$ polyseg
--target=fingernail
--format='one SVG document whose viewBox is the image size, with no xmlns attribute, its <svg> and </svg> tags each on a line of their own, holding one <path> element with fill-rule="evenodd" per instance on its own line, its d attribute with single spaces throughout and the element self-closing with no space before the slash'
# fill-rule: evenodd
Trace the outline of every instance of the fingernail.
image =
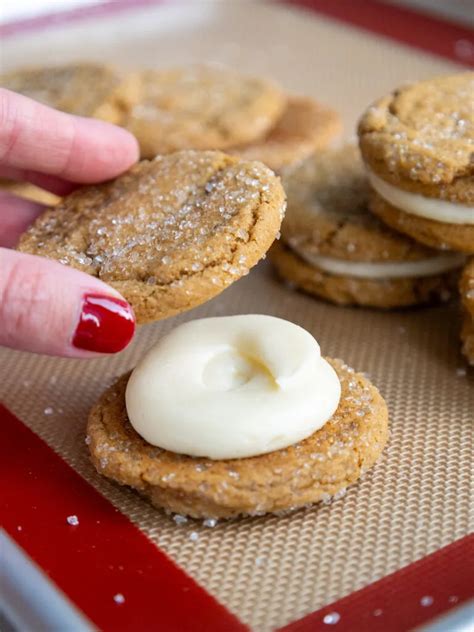
<svg viewBox="0 0 474 632">
<path fill-rule="evenodd" d="M 110 296 L 88 294 L 83 297 L 80 317 L 78 325 L 73 336 L 72 345 L 78 348 L 101 353 L 115 353 L 126 347 L 132 338 L 135 330 L 135 318 L 131 307 L 126 301 Z"/>
</svg>

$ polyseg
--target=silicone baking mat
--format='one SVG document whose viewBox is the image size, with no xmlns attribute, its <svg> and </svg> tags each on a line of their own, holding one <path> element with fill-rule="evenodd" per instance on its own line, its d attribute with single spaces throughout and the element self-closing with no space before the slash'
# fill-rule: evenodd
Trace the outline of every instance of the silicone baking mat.
<svg viewBox="0 0 474 632">
<path fill-rule="evenodd" d="M 466 535 L 472 530 L 472 434 L 474 418 L 474 379 L 458 352 L 459 305 L 382 313 L 373 310 L 338 308 L 291 291 L 277 282 L 265 261 L 216 299 L 183 316 L 140 328 L 132 346 L 117 356 L 86 362 L 37 356 L 0 349 L 0 396 L 21 423 L 5 412 L 2 433 L 3 518 L 6 529 L 100 629 L 156 629 L 187 630 L 277 629 L 316 611 L 316 615 L 293 625 L 292 630 L 315 630 L 336 624 L 338 629 L 409 629 L 469 597 Z M 88 409 L 104 388 L 117 376 L 134 366 L 149 346 L 178 323 L 192 318 L 241 313 L 267 313 L 294 321 L 314 334 L 326 355 L 340 357 L 359 370 L 367 372 L 389 402 L 392 438 L 379 464 L 340 499 L 281 517 L 271 516 L 218 523 L 213 529 L 191 520 L 181 527 L 132 493 L 99 477 L 89 462 L 83 436 Z M 243 2 L 139 3 L 122 11 L 82 14 L 57 26 L 25 24 L 10 28 L 2 45 L 2 68 L 79 59 L 97 59 L 130 65 L 163 66 L 200 60 L 220 62 L 277 79 L 290 91 L 309 94 L 341 110 L 348 138 L 353 136 L 356 118 L 370 101 L 400 83 L 460 69 L 455 57 L 465 62 L 467 33 L 461 28 L 373 2 L 306 2 L 314 12 L 294 7 Z M 376 30 L 430 50 L 431 54 L 378 35 Z M 65 522 L 68 515 L 78 515 L 79 525 L 72 527 Z M 50 447 L 81 476 L 77 477 L 50 451 Z M 369 592 L 353 593 L 373 583 Z M 359 28 L 340 21 L 352 19 Z M 407 566 L 425 557 L 420 566 Z M 95 495 L 86 481 L 103 495 Z"/>
</svg>

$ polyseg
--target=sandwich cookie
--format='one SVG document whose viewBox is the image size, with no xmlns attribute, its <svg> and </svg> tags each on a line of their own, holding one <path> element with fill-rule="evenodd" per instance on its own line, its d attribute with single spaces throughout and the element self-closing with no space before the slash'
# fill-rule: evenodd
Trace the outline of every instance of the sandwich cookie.
<svg viewBox="0 0 474 632">
<path fill-rule="evenodd" d="M 367 110 L 359 124 L 360 146 L 374 193 L 370 209 L 390 226 L 429 246 L 440 249 L 448 249 L 473 254 L 474 250 L 474 118 L 473 96 L 474 92 L 474 73 L 469 72 L 459 75 L 441 77 L 401 88 L 378 101 Z"/>
<path fill-rule="evenodd" d="M 349 145 L 339 149 L 324 152 L 303 163 L 285 178 L 284 184 L 288 197 L 288 210 L 282 226 L 282 240 L 271 249 L 271 259 L 281 277 L 311 294 L 341 305 L 357 305 L 384 308 L 396 308 L 449 298 L 457 283 L 458 272 L 464 261 L 464 256 L 457 253 L 440 253 L 388 228 L 368 211 L 370 187 L 357 148 Z"/>
<path fill-rule="evenodd" d="M 342 129 L 340 117 L 335 111 L 322 105 L 310 98 L 289 96 L 286 108 L 274 127 L 262 138 L 249 144 L 234 148 L 231 152 L 245 159 L 258 160 L 264 163 L 273 170 L 278 172 L 291 167 L 308 157 L 314 152 L 325 148 L 338 136 Z"/>
<path fill-rule="evenodd" d="M 158 342 L 130 374 L 125 375 L 107 390 L 90 412 L 87 439 L 93 463 L 100 473 L 122 484 L 131 486 L 157 506 L 169 511 L 198 518 L 229 518 L 240 515 L 257 515 L 294 509 L 340 494 L 378 459 L 388 439 L 388 417 L 386 405 L 376 388 L 364 377 L 356 373 L 341 361 L 323 359 L 316 341 L 308 332 L 292 323 L 269 316 L 245 315 L 192 321 L 178 327 Z"/>
<path fill-rule="evenodd" d="M 214 151 L 202 152 L 189 150 L 158 157 L 152 161 L 143 161 L 115 180 L 100 185 L 83 187 L 64 198 L 58 205 L 42 214 L 20 239 L 19 250 L 57 260 L 99 278 L 114 287 L 132 305 L 138 324 L 161 319 L 190 309 L 210 299 L 245 274 L 263 257 L 278 233 L 286 205 L 285 195 L 279 179 L 262 163 L 245 161 Z"/>
<path fill-rule="evenodd" d="M 132 74 L 123 74 L 112 67 L 96 63 L 72 63 L 65 65 L 24 69 L 0 75 L 0 86 L 22 94 L 53 108 L 76 115 L 99 118 L 117 124 L 121 122 L 124 112 L 129 110 L 138 98 L 138 85 L 136 76 Z"/>
<path fill-rule="evenodd" d="M 140 145 L 142 157 L 148 158 L 182 149 L 225 149 L 237 144 L 250 142 L 266 134 L 280 117 L 286 105 L 286 98 L 277 86 L 266 80 L 241 75 L 230 69 L 216 66 L 192 66 L 167 70 L 145 70 L 136 74 L 141 89 L 139 103 L 129 111 L 122 121 L 122 125 L 135 135 Z"/>
<path fill-rule="evenodd" d="M 460 286 L 461 300 L 463 311 L 463 323 L 461 332 L 462 350 L 469 363 L 474 366 L 474 259 L 472 259 L 464 269 L 461 279 Z"/>
</svg>

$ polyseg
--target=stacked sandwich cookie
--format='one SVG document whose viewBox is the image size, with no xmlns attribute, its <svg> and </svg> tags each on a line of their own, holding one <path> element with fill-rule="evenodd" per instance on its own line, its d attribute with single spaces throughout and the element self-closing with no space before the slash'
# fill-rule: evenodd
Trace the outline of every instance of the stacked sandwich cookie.
<svg viewBox="0 0 474 632">
<path fill-rule="evenodd" d="M 457 253 L 441 253 L 387 227 L 368 210 L 370 187 L 356 146 L 347 145 L 341 148 L 320 153 L 307 160 L 283 179 L 288 198 L 288 209 L 282 228 L 282 241 L 272 247 L 271 258 L 280 276 L 309 293 L 341 305 L 356 305 L 383 308 L 395 308 L 448 299 L 456 286 L 459 271 L 465 257 Z"/>
<path fill-rule="evenodd" d="M 445 251 L 474 254 L 474 72 L 437 78 L 401 88 L 380 99 L 365 112 L 359 123 L 360 146 L 372 188 L 370 208 L 385 223 L 423 244 Z M 471 263 L 465 270 L 461 284 L 461 296 L 465 311 L 462 339 L 463 351 L 470 362 L 474 358 L 472 284 L 473 269 Z"/>
<path fill-rule="evenodd" d="M 373 190 L 371 210 L 390 226 L 426 245 L 443 250 L 451 250 L 474 254 L 474 163 L 472 159 L 474 152 L 474 72 L 459 75 L 442 77 L 401 88 L 378 101 L 365 112 L 359 123 L 360 146 Z"/>
</svg>

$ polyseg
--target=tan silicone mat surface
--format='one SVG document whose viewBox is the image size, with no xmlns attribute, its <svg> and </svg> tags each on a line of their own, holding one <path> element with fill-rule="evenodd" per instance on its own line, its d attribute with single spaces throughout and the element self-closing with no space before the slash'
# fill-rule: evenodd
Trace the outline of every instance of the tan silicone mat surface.
<svg viewBox="0 0 474 632">
<path fill-rule="evenodd" d="M 271 630 L 329 603 L 465 535 L 472 527 L 469 502 L 472 497 L 472 433 L 474 417 L 474 384 L 458 352 L 458 305 L 387 313 L 357 309 L 341 309 L 287 290 L 274 279 L 268 265 L 262 265 L 209 304 L 181 317 L 141 328 L 131 348 L 118 356 L 92 361 L 59 360 L 0 349 L 0 396 L 11 409 L 207 589 L 255 630 Z M 196 317 L 253 312 L 271 314 L 292 320 L 311 331 L 319 341 L 324 354 L 342 358 L 357 369 L 367 372 L 386 398 L 390 409 L 391 440 L 379 464 L 340 500 L 282 517 L 273 516 L 233 521 L 209 529 L 194 521 L 180 527 L 128 490 L 119 488 L 98 476 L 88 461 L 83 435 L 88 409 L 107 384 L 134 364 L 154 341 L 180 321 Z M 151 65 L 212 58 L 274 76 L 291 89 L 317 96 L 342 110 L 349 133 L 360 110 L 372 99 L 399 82 L 448 71 L 455 65 L 326 20 L 313 18 L 281 8 L 253 7 L 250 21 L 244 3 L 235 3 L 226 7 L 201 3 L 200 15 L 192 7 L 155 9 L 145 18 L 141 14 L 74 26 L 10 39 L 4 47 L 3 62 L 10 67 L 30 61 L 66 59 L 82 56 L 79 40 L 87 31 L 88 56 Z"/>
</svg>

